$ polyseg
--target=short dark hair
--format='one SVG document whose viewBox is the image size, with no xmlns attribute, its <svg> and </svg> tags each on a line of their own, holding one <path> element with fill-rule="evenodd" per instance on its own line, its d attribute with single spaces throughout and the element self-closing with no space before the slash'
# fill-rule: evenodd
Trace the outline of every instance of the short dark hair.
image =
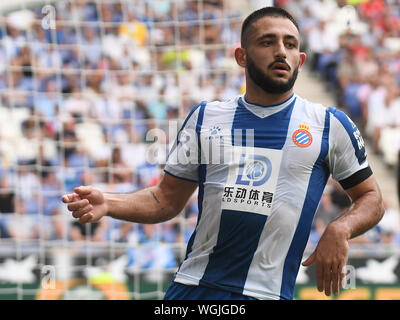
<svg viewBox="0 0 400 320">
<path fill-rule="evenodd" d="M 273 17 L 281 17 L 289 19 L 294 24 L 299 32 L 299 27 L 297 22 L 291 14 L 285 10 L 279 7 L 264 7 L 257 10 L 250 14 L 244 21 L 242 25 L 241 34 L 241 45 L 244 49 L 247 46 L 248 32 L 253 23 L 266 16 Z"/>
</svg>

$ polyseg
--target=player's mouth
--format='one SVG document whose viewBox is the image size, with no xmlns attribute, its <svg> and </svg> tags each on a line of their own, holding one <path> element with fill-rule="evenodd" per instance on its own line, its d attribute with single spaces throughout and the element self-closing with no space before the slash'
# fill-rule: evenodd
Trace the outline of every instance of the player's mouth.
<svg viewBox="0 0 400 320">
<path fill-rule="evenodd" d="M 287 63 L 283 62 L 276 62 L 272 64 L 270 68 L 271 68 L 274 73 L 281 74 L 283 75 L 289 73 L 290 69 L 289 65 Z"/>
</svg>

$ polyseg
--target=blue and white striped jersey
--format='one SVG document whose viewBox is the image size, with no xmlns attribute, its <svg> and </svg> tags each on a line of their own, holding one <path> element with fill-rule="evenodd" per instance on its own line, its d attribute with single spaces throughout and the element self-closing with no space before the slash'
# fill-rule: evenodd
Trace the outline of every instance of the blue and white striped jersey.
<svg viewBox="0 0 400 320">
<path fill-rule="evenodd" d="M 294 94 L 283 103 L 265 107 L 248 103 L 243 95 L 224 102 L 204 102 L 195 107 L 185 120 L 165 167 L 165 172 L 179 178 L 198 182 L 199 188 L 198 200 L 199 214 L 196 228 L 188 244 L 186 256 L 176 273 L 174 281 L 190 285 L 201 285 L 228 290 L 261 299 L 292 299 L 296 277 L 309 234 L 313 218 L 328 178 L 330 174 L 346 188 L 352 187 L 367 178 L 371 174 L 362 138 L 354 123 L 341 111 L 310 102 Z"/>
</svg>

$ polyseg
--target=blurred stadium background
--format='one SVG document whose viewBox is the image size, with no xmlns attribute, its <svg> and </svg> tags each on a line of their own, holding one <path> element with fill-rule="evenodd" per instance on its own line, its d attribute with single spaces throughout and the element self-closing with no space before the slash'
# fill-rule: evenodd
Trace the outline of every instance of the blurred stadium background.
<svg viewBox="0 0 400 320">
<path fill-rule="evenodd" d="M 196 194 L 177 219 L 158 225 L 139 225 L 105 218 L 101 223 L 81 226 L 70 217 L 59 198 L 80 184 L 93 184 L 108 192 L 128 192 L 157 183 L 162 173 L 162 160 L 179 124 L 191 108 L 202 100 L 223 99 L 245 92 L 243 73 L 235 64 L 232 51 L 238 44 L 242 19 L 252 10 L 271 4 L 286 8 L 298 19 L 303 35 L 303 48 L 308 54 L 308 62 L 296 85 L 296 92 L 310 100 L 340 107 L 350 115 L 358 125 L 368 146 L 369 158 L 382 188 L 386 203 L 386 215 L 379 225 L 364 235 L 351 241 L 347 289 L 338 299 L 400 299 L 400 229 L 397 185 L 400 114 L 400 6 L 397 0 L 346 1 L 322 0 L 243 1 L 239 0 L 15 0 L 0 2 L 0 299 L 162 299 L 165 289 L 184 254 L 186 243 L 196 223 L 197 211 Z M 348 199 L 336 182 L 330 181 L 325 191 L 315 219 L 305 255 L 309 254 L 316 244 L 327 223 L 349 205 Z M 296 299 L 326 299 L 315 288 L 315 270 L 301 268 L 296 287 Z"/>
</svg>

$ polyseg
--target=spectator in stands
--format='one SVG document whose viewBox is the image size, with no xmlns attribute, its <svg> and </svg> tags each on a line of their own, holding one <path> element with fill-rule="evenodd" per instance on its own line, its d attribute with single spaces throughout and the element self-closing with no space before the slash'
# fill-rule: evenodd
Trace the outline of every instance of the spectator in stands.
<svg viewBox="0 0 400 320">
<path fill-rule="evenodd" d="M 105 91 L 111 96 L 116 103 L 120 105 L 121 112 L 118 116 L 119 119 L 130 119 L 132 116 L 132 110 L 135 102 L 135 98 L 138 94 L 135 88 L 135 84 L 132 73 L 125 71 L 117 74 L 115 80 L 111 81 L 109 88 L 105 88 Z"/>
<path fill-rule="evenodd" d="M 16 183 L 15 188 L 18 198 L 17 203 L 19 207 L 16 207 L 16 212 L 21 212 L 31 214 L 38 214 L 40 206 L 40 178 L 35 170 L 34 160 L 28 160 L 26 161 L 20 161 L 19 163 L 18 170 L 15 183 Z"/>
<path fill-rule="evenodd" d="M 99 36 L 99 31 L 96 29 L 88 26 L 83 28 L 82 32 L 83 38 L 81 43 L 82 45 L 82 54 L 85 64 L 89 67 L 95 67 L 100 59 L 102 53 L 101 40 Z"/>
<path fill-rule="evenodd" d="M 2 45 L 6 53 L 6 57 L 8 61 L 9 62 L 15 58 L 19 53 L 21 49 L 21 47 L 25 45 L 27 40 L 26 35 L 23 31 L 13 26 L 12 21 L 8 21 L 8 22 L 5 29 L 6 33 L 3 36 L 2 41 Z"/>
<path fill-rule="evenodd" d="M 131 248 L 127 250 L 130 259 L 128 267 L 136 266 L 145 269 L 163 269 L 176 267 L 177 263 L 175 255 L 171 246 L 164 244 L 162 234 L 159 229 L 161 228 L 160 225 L 148 224 L 139 225 L 138 241 L 141 246 Z"/>
<path fill-rule="evenodd" d="M 128 13 L 127 21 L 123 21 L 119 28 L 119 36 L 123 38 L 126 41 L 131 42 L 135 46 L 145 46 L 148 42 L 149 32 L 145 24 L 138 18 L 134 12 L 130 11 Z"/>
<path fill-rule="evenodd" d="M 356 125 L 362 123 L 362 110 L 359 101 L 357 97 L 357 93 L 361 85 L 361 71 L 362 69 L 357 62 L 358 60 L 357 56 L 353 54 L 350 50 L 345 51 L 342 59 L 337 69 L 337 76 L 339 93 L 342 97 L 341 102 L 347 109 L 349 114 L 356 123 Z"/>
<path fill-rule="evenodd" d="M 132 168 L 126 163 L 125 162 L 122 157 L 121 148 L 117 147 L 114 147 L 111 155 L 110 170 L 112 174 L 111 183 L 127 183 L 132 187 L 133 176 L 132 175 Z"/>
<path fill-rule="evenodd" d="M 341 211 L 347 208 L 351 205 L 351 202 L 344 190 L 339 183 L 332 179 L 329 179 L 327 185 L 326 191 L 329 192 L 332 201 L 334 205 L 338 207 Z"/>
<path fill-rule="evenodd" d="M 65 101 L 62 108 L 62 112 L 66 112 L 67 114 L 72 116 L 78 119 L 86 118 L 90 118 L 92 110 L 89 101 L 84 98 L 81 88 L 77 85 L 74 86 L 71 94 Z"/>
<path fill-rule="evenodd" d="M 39 221 L 37 215 L 32 215 L 27 213 L 27 209 L 23 200 L 17 197 L 15 204 L 15 212 L 6 216 L 3 216 L 3 225 L 6 233 L 9 237 L 18 241 L 25 240 L 33 240 L 39 238 L 40 234 L 40 226 Z"/>
<path fill-rule="evenodd" d="M 331 193 L 329 192 L 324 192 L 322 196 L 321 201 L 317 210 L 315 218 L 315 222 L 319 222 L 320 226 L 322 229 L 321 231 L 323 232 L 328 224 L 336 218 L 337 218 L 340 212 L 341 212 L 341 208 L 336 204 L 333 202 Z"/>
<path fill-rule="evenodd" d="M 45 161 L 41 163 L 37 163 L 41 168 L 41 202 L 42 214 L 46 216 L 50 216 L 57 212 L 58 212 L 59 206 L 58 204 L 61 193 L 62 195 L 62 190 L 61 185 L 57 178 L 56 173 L 52 167 L 52 163 L 49 161 Z"/>
<path fill-rule="evenodd" d="M 58 114 L 59 111 L 58 108 L 60 102 L 58 101 L 60 89 L 57 87 L 57 83 L 55 79 L 49 79 L 45 85 L 45 92 L 41 92 L 36 96 L 34 108 L 36 114 L 43 117 L 48 119 L 55 118 Z"/>
<path fill-rule="evenodd" d="M 390 76 L 386 73 L 380 67 L 380 73 L 379 78 L 375 79 L 378 81 L 372 83 L 374 86 L 371 91 L 368 97 L 367 104 L 367 117 L 366 129 L 367 137 L 370 137 L 372 141 L 373 150 L 376 154 L 380 154 L 379 145 L 379 140 L 380 132 L 379 128 L 382 122 L 382 119 L 381 115 L 386 112 L 385 101 L 388 91 L 387 84 L 389 81 Z"/>
<path fill-rule="evenodd" d="M 385 205 L 385 214 L 381 221 L 380 221 L 376 227 L 378 228 L 381 234 L 381 241 L 385 244 L 394 245 L 398 246 L 400 243 L 400 213 L 394 207 L 388 199 L 384 199 Z"/>
<path fill-rule="evenodd" d="M 387 165 L 394 166 L 397 160 L 397 154 L 400 147 L 399 139 L 400 121 L 400 90 L 393 78 L 393 81 L 387 85 L 387 91 L 383 103 L 376 116 L 375 123 L 376 125 L 374 135 L 379 153 L 382 154 L 382 159 Z"/>
<path fill-rule="evenodd" d="M 106 231 L 106 226 L 105 222 L 100 222 L 96 223 L 89 227 L 81 224 L 79 222 L 73 221 L 70 227 L 69 236 L 72 241 L 89 241 L 98 242 L 105 241 L 106 237 L 105 235 Z"/>
<path fill-rule="evenodd" d="M 15 194 L 14 189 L 12 185 L 12 177 L 11 170 L 7 170 L 4 162 L 3 157 L 1 157 L 0 174 L 0 215 L 4 213 L 10 213 L 14 212 Z"/>
<path fill-rule="evenodd" d="M 171 220 L 160 224 L 160 231 L 162 234 L 162 238 L 164 242 L 173 244 L 178 243 L 180 242 L 181 238 L 182 231 L 181 228 L 181 222 L 182 218 L 178 216 Z"/>
</svg>

